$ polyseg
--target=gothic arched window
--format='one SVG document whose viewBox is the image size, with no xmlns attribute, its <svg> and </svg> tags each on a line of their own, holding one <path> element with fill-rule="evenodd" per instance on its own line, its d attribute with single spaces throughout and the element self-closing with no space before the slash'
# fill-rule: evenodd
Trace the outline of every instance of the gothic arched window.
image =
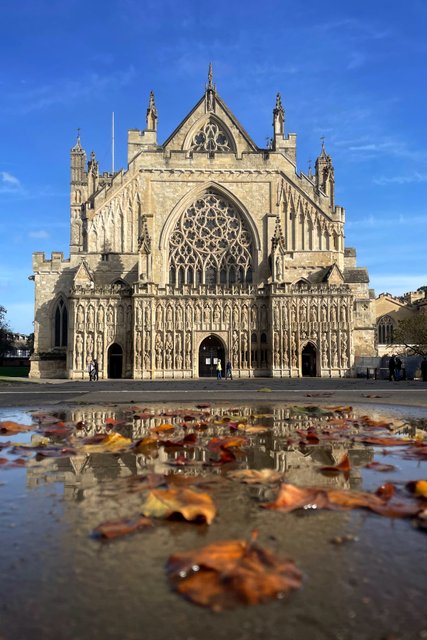
<svg viewBox="0 0 427 640">
<path fill-rule="evenodd" d="M 66 306 L 63 299 L 60 298 L 57 303 L 54 314 L 54 347 L 63 347 L 67 346 L 68 342 L 68 314 Z"/>
<path fill-rule="evenodd" d="M 190 150 L 194 152 L 232 152 L 234 146 L 225 130 L 221 127 L 219 123 L 212 119 L 208 119 L 205 123 L 193 136 L 190 145 Z"/>
<path fill-rule="evenodd" d="M 392 344 L 394 339 L 394 323 L 391 317 L 387 315 L 380 317 L 377 323 L 377 339 L 379 344 Z"/>
<path fill-rule="evenodd" d="M 170 285 L 177 286 L 175 272 L 181 268 L 197 275 L 195 285 L 202 284 L 212 287 L 221 284 L 225 286 L 235 283 L 252 283 L 252 237 L 246 223 L 233 204 L 220 195 L 212 191 L 208 191 L 197 199 L 181 216 L 174 227 L 169 243 L 169 261 Z"/>
</svg>

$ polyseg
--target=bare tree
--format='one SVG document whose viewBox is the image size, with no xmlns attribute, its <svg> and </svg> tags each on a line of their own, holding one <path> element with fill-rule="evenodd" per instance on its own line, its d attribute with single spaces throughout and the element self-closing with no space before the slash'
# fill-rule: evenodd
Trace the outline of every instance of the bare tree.
<svg viewBox="0 0 427 640">
<path fill-rule="evenodd" d="M 400 320 L 394 334 L 394 338 L 393 342 L 397 344 L 404 345 L 407 351 L 407 355 L 414 355 L 427 356 L 427 312 L 424 311 L 420 311 L 412 317 L 406 319 Z"/>
<path fill-rule="evenodd" d="M 5 316 L 7 312 L 5 308 L 0 305 L 0 356 L 4 355 L 11 348 L 12 338 L 10 329 L 5 319 Z"/>
</svg>

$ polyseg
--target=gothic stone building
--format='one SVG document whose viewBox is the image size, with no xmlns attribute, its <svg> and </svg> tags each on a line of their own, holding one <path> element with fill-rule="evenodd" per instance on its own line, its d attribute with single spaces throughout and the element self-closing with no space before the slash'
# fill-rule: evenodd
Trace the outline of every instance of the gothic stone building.
<svg viewBox="0 0 427 640">
<path fill-rule="evenodd" d="M 334 167 L 323 145 L 313 175 L 296 172 L 296 134 L 285 135 L 284 111 L 279 94 L 273 112 L 273 136 L 266 150 L 257 146 L 218 94 L 210 71 L 204 95 L 169 137 L 161 145 L 157 139 L 157 110 L 151 93 L 144 131 L 132 129 L 128 134 L 128 169 L 101 175 L 94 152 L 88 162 L 79 137 L 71 152 L 71 236 L 69 260 L 56 251 L 48 261 L 43 253 L 33 254 L 35 289 L 35 349 L 31 365 L 31 378 L 67 377 L 78 379 L 87 377 L 87 363 L 96 357 L 101 378 L 116 377 L 143 379 L 168 378 L 195 378 L 212 374 L 217 360 L 232 362 L 234 377 L 268 376 L 297 377 L 305 375 L 335 377 L 350 375 L 355 355 L 374 355 L 375 317 L 367 270 L 356 266 L 356 250 L 344 247 L 345 210 L 334 200 Z"/>
</svg>

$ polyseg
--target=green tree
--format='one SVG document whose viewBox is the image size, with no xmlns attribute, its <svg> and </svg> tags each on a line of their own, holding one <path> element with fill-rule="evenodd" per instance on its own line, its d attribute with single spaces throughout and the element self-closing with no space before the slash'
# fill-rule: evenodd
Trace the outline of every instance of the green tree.
<svg viewBox="0 0 427 640">
<path fill-rule="evenodd" d="M 5 317 L 7 312 L 5 308 L 0 305 L 0 356 L 4 355 L 11 347 L 12 339 L 10 329 L 6 321 Z"/>
<path fill-rule="evenodd" d="M 408 355 L 416 355 L 427 356 L 427 312 L 423 311 L 419 311 L 415 316 L 402 320 L 400 320 L 394 334 L 394 338 L 393 342 L 397 344 L 404 345 L 406 348 Z"/>
<path fill-rule="evenodd" d="M 30 356 L 34 351 L 34 333 L 30 333 L 27 337 L 26 345 L 27 347 L 30 351 Z"/>
</svg>

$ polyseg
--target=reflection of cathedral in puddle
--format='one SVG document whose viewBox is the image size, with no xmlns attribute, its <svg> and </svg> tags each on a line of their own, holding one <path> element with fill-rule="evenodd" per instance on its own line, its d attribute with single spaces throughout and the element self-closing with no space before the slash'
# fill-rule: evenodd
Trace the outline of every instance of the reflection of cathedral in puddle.
<svg viewBox="0 0 427 640">
<path fill-rule="evenodd" d="M 214 437 L 229 435 L 226 422 L 222 422 L 223 417 L 230 417 L 234 422 L 244 418 L 249 423 L 268 426 L 268 431 L 248 438 L 248 443 L 237 452 L 237 464 L 243 468 L 271 468 L 284 473 L 285 481 L 301 485 L 315 485 L 319 484 L 344 488 L 356 487 L 360 482 L 360 471 L 357 469 L 373 459 L 373 449 L 354 443 L 331 441 L 321 445 L 309 445 L 299 443 L 304 439 L 302 433 L 312 426 L 321 431 L 327 424 L 327 417 L 296 413 L 293 407 L 247 407 L 235 409 L 228 407 L 213 407 L 204 411 L 188 409 L 188 414 L 196 416 L 196 421 L 207 425 L 197 433 L 197 446 L 185 448 L 185 458 L 198 466 L 181 468 L 181 472 L 190 476 L 221 474 L 228 468 L 221 465 L 212 467 L 208 465 L 211 454 L 207 448 L 208 441 Z M 168 449 L 161 446 L 145 453 L 85 453 L 63 458 L 46 459 L 41 463 L 30 463 L 27 469 L 27 482 L 29 487 L 51 482 L 62 482 L 64 486 L 64 496 L 76 499 L 84 495 L 84 490 L 95 484 L 146 473 L 167 474 L 174 472 L 174 467 L 168 464 L 183 454 L 183 449 Z M 103 410 L 81 409 L 71 411 L 69 421 L 78 426 L 74 435 L 79 439 L 106 432 L 112 429 L 135 441 L 152 434 L 151 429 L 167 421 L 177 427 L 173 437 L 182 437 L 182 416 L 167 415 L 168 407 L 159 407 L 155 415 L 144 414 L 141 418 L 141 411 L 107 409 Z M 348 476 L 341 474 L 325 476 L 319 474 L 319 467 L 337 464 L 347 452 L 353 466 Z M 117 421 L 121 423 L 111 427 L 107 421 Z M 166 433 L 161 439 L 170 438 Z"/>
</svg>

